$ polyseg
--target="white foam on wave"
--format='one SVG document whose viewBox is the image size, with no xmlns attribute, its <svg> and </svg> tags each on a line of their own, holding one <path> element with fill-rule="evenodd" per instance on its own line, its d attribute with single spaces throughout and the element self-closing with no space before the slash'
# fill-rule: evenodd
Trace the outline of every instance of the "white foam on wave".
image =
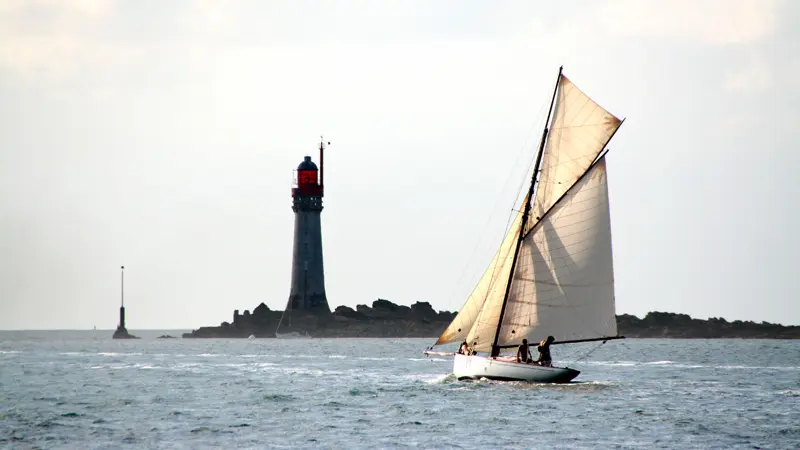
<svg viewBox="0 0 800 450">
<path fill-rule="evenodd" d="M 640 363 L 629 361 L 592 361 L 584 363 L 589 365 L 612 366 L 616 366 L 629 367 L 638 365 Z"/>
<path fill-rule="evenodd" d="M 376 361 L 393 361 L 397 359 L 393 357 L 360 357 L 357 359 L 361 360 Z"/>
<path fill-rule="evenodd" d="M 285 373 L 288 373 L 294 375 L 308 375 L 319 376 L 336 375 L 340 375 L 344 373 L 340 371 L 330 370 L 313 369 L 298 367 L 281 367 L 280 370 Z"/>
<path fill-rule="evenodd" d="M 442 375 L 437 377 L 433 379 L 423 379 L 424 382 L 428 384 L 448 384 L 457 381 L 455 374 L 451 373 L 450 374 Z"/>
<path fill-rule="evenodd" d="M 709 366 L 713 368 L 731 370 L 729 369 L 738 370 L 787 370 L 791 371 L 800 369 L 800 367 L 794 366 L 755 366 L 733 365 L 723 365 L 721 366 Z"/>
<path fill-rule="evenodd" d="M 576 361 L 561 361 L 576 364 L 607 366 L 631 367 L 636 366 L 661 366 L 671 368 L 698 369 L 703 368 L 710 369 L 733 370 L 788 370 L 786 371 L 800 370 L 799 366 L 762 366 L 740 365 L 718 365 L 702 364 L 680 363 L 667 360 L 661 361 L 644 362 L 626 361 L 589 361 L 580 363 Z"/>
<path fill-rule="evenodd" d="M 102 356 L 140 356 L 143 354 L 141 353 L 127 353 L 107 352 L 99 352 L 101 353 L 97 353 L 97 355 Z"/>
</svg>

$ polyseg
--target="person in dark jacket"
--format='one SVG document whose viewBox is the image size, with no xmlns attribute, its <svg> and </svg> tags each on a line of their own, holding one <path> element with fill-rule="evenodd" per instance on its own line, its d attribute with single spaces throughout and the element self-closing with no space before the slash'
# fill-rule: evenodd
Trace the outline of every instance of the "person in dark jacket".
<svg viewBox="0 0 800 450">
<path fill-rule="evenodd" d="M 548 367 L 552 365 L 552 360 L 550 352 L 550 346 L 554 340 L 554 336 L 548 336 L 546 339 L 542 340 L 537 348 L 539 353 L 539 357 L 536 363 L 543 366 L 548 366 Z"/>
<path fill-rule="evenodd" d="M 527 339 L 523 339 L 522 344 L 518 347 L 518 351 L 516 357 L 517 362 L 524 363 L 532 363 L 533 361 L 529 350 L 528 343 Z"/>
</svg>

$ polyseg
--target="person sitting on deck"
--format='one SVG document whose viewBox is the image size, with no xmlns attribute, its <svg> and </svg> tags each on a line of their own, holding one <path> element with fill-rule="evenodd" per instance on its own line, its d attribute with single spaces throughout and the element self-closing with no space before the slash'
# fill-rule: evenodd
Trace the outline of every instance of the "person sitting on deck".
<svg viewBox="0 0 800 450">
<path fill-rule="evenodd" d="M 468 345 L 466 340 L 461 344 L 457 353 L 459 354 L 470 355 L 471 353 Z"/>
<path fill-rule="evenodd" d="M 518 347 L 518 351 L 516 357 L 517 363 L 532 363 L 533 361 L 529 351 L 527 339 L 523 339 L 522 344 Z"/>
<path fill-rule="evenodd" d="M 554 343 L 554 337 L 549 335 L 546 339 L 542 340 L 537 348 L 539 353 L 539 357 L 536 363 L 540 365 L 550 367 L 552 364 L 552 360 L 550 352 L 550 346 L 553 341 Z"/>
</svg>

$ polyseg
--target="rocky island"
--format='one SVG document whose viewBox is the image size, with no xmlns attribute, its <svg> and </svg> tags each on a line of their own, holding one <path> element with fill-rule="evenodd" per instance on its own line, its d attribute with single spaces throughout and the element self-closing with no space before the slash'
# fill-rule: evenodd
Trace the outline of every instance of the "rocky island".
<svg viewBox="0 0 800 450">
<path fill-rule="evenodd" d="M 377 299 L 371 306 L 358 305 L 355 310 L 346 306 L 338 306 L 332 314 L 315 314 L 291 310 L 282 320 L 283 311 L 272 311 L 263 302 L 251 312 L 246 309 L 242 315 L 238 310 L 234 311 L 232 322 L 223 322 L 218 326 L 202 327 L 189 333 L 182 334 L 184 338 L 246 338 L 252 335 L 259 338 L 275 338 L 276 330 L 282 335 L 297 335 L 323 338 L 340 337 L 392 338 L 405 337 L 417 337 L 436 338 L 456 316 L 455 312 L 435 311 L 428 302 L 418 302 L 410 306 L 398 305 L 384 299 Z M 743 338 L 800 339 L 800 326 L 786 326 L 766 322 L 736 321 L 729 322 L 722 318 L 694 319 L 685 314 L 661 312 L 650 312 L 643 319 L 627 314 L 617 315 L 619 335 L 631 338 Z"/>
<path fill-rule="evenodd" d="M 290 334 L 309 335 L 315 337 L 437 337 L 456 315 L 447 311 L 437 312 L 426 302 L 418 302 L 411 306 L 398 305 L 386 300 L 380 299 L 374 301 L 372 307 L 359 304 L 355 310 L 346 306 L 338 306 L 332 314 L 317 314 L 292 310 L 281 320 L 284 311 L 272 311 L 263 303 L 257 306 L 252 313 L 246 310 L 240 315 L 238 310 L 234 311 L 232 322 L 224 322 L 218 327 L 203 327 L 188 333 L 183 333 L 183 338 L 246 338 L 252 335 L 256 337 L 276 337 L 276 330 L 281 334 Z"/>
</svg>

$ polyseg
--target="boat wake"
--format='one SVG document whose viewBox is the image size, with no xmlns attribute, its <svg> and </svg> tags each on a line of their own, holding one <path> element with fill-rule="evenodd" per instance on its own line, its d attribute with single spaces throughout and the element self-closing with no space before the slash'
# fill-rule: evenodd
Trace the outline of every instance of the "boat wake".
<svg viewBox="0 0 800 450">
<path fill-rule="evenodd" d="M 429 380 L 425 380 L 425 383 L 430 384 L 450 384 L 458 382 L 457 377 L 452 373 L 440 376 Z"/>
</svg>

